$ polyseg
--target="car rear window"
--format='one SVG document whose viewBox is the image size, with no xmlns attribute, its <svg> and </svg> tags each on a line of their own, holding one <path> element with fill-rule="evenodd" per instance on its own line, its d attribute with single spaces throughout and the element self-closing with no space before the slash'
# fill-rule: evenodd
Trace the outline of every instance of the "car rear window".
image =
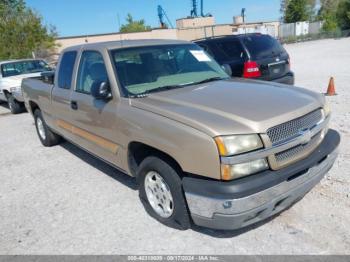
<svg viewBox="0 0 350 262">
<path fill-rule="evenodd" d="M 251 59 L 257 59 L 278 55 L 285 51 L 284 50 L 284 49 L 280 43 L 275 39 L 270 36 L 266 35 L 252 35 L 250 36 L 246 36 L 243 38 L 243 42 L 251 56 Z"/>
</svg>

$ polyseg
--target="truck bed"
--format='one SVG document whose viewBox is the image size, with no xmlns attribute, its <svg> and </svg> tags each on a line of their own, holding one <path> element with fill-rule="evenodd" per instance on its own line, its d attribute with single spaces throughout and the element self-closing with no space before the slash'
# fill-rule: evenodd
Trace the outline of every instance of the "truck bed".
<svg viewBox="0 0 350 262">
<path fill-rule="evenodd" d="M 22 91 L 25 104 L 27 109 L 30 109 L 33 103 L 37 104 L 38 106 L 40 103 L 40 107 L 44 114 L 48 112 L 48 107 L 50 107 L 51 103 L 51 93 L 54 85 L 46 83 L 40 78 L 27 78 L 29 79 L 24 79 L 22 82 Z M 27 111 L 31 112 L 31 110 Z"/>
</svg>

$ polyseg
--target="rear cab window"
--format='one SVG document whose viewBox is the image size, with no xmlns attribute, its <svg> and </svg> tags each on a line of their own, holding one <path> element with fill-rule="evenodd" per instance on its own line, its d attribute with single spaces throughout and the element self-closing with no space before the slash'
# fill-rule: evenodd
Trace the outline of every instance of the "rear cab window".
<svg viewBox="0 0 350 262">
<path fill-rule="evenodd" d="M 242 40 L 243 43 L 247 49 L 250 55 L 251 59 L 255 60 L 267 57 L 275 56 L 285 52 L 285 50 L 279 42 L 275 39 L 268 35 L 263 35 L 258 34 L 254 35 L 244 36 Z"/>
<path fill-rule="evenodd" d="M 58 87 L 64 89 L 70 89 L 72 84 L 72 77 L 75 63 L 77 55 L 77 51 L 68 51 L 63 54 L 61 62 L 59 67 L 58 78 Z"/>
</svg>

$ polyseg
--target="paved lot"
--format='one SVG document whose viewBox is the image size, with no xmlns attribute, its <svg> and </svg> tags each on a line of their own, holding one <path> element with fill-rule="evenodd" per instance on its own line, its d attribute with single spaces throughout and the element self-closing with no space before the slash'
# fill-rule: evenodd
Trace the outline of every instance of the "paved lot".
<svg viewBox="0 0 350 262">
<path fill-rule="evenodd" d="M 37 137 L 32 119 L 29 114 L 11 115 L 6 107 L 0 105 L 0 254 L 306 254 L 333 254 L 350 253 L 350 101 L 350 39 L 327 40 L 290 45 L 286 47 L 291 55 L 292 66 L 297 76 L 297 84 L 324 93 L 330 76 L 335 76 L 338 96 L 330 98 L 334 113 L 332 126 L 342 132 L 341 155 L 327 178 L 301 201 L 289 210 L 271 221 L 240 232 L 221 232 L 196 228 L 184 232 L 167 228 L 149 217 L 143 209 L 138 197 L 134 181 L 68 143 L 50 149 L 42 147 Z"/>
</svg>

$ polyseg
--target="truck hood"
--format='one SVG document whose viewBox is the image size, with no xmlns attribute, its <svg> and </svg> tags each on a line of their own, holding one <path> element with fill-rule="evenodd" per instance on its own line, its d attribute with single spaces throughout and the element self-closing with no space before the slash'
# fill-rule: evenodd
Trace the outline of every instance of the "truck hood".
<svg viewBox="0 0 350 262">
<path fill-rule="evenodd" d="M 206 133 L 211 136 L 237 134 L 264 133 L 271 127 L 302 116 L 324 105 L 324 98 L 322 95 L 300 88 L 268 82 L 257 81 L 242 79 L 226 80 L 191 86 L 173 90 L 150 94 L 148 97 L 132 99 L 130 100 L 131 106 L 152 112 L 182 123 Z"/>
<path fill-rule="evenodd" d="M 13 76 L 0 79 L 0 87 L 2 90 L 6 90 L 10 91 L 11 88 L 16 87 L 21 87 L 22 80 L 26 78 L 39 77 L 41 74 L 41 72 L 36 73 L 26 74 Z"/>
</svg>

